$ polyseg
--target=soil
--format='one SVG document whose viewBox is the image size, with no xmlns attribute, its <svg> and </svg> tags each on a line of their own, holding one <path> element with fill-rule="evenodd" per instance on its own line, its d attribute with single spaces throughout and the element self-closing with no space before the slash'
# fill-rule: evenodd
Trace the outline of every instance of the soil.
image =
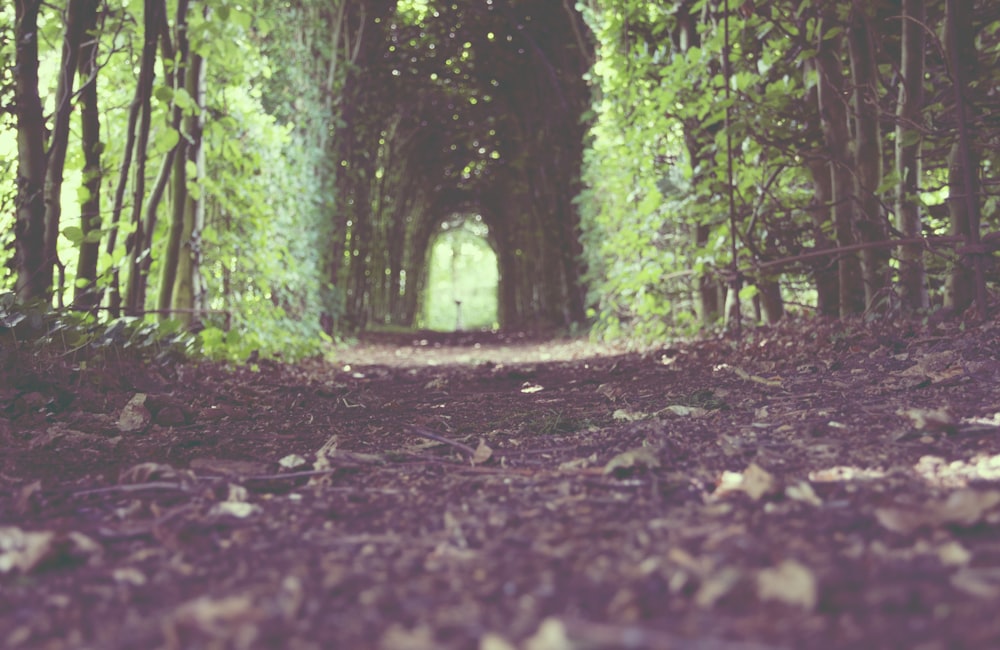
<svg viewBox="0 0 1000 650">
<path fill-rule="evenodd" d="M 772 648 L 1000 648 L 1000 325 L 807 322 L 746 332 L 741 342 L 715 338 L 634 353 L 576 341 L 493 334 L 383 334 L 331 352 L 328 359 L 285 365 L 263 360 L 229 368 L 214 364 L 137 364 L 119 360 L 71 364 L 64 358 L 8 355 L 0 393 L 0 647 L 11 649 L 336 648 L 530 650 L 658 648 L 742 650 Z"/>
</svg>

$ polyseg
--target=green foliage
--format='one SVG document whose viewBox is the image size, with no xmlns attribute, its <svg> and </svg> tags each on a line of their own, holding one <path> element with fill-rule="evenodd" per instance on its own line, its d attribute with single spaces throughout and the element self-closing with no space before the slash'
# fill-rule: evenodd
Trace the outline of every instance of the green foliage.
<svg viewBox="0 0 1000 650">
<path fill-rule="evenodd" d="M 483 225 L 471 220 L 465 220 L 457 227 L 449 228 L 440 233 L 432 244 L 427 282 L 425 288 L 423 325 L 430 329 L 452 331 L 460 324 L 462 329 L 498 328 L 497 300 L 498 274 L 496 254 L 484 237 L 486 233 Z M 459 324 L 459 307 L 462 312 Z"/>
<path fill-rule="evenodd" d="M 55 309 L 43 302 L 19 303 L 12 292 L 0 293 L 0 336 L 20 352 L 61 357 L 77 363 L 94 365 L 111 360 L 128 359 L 151 362 L 172 361 L 197 355 L 199 351 L 197 339 L 176 321 L 149 322 L 140 318 L 128 317 L 99 321 L 89 314 Z"/>
<path fill-rule="evenodd" d="M 245 357 L 249 350 L 292 357 L 316 353 L 327 338 L 320 330 L 320 313 L 331 310 L 326 274 L 327 249 L 323 239 L 336 199 L 329 176 L 331 150 L 315 137 L 329 127 L 330 107 L 324 87 L 329 58 L 340 54 L 310 44 L 327 42 L 328 24 L 311 20 L 316 11 L 332 15 L 331 3 L 311 0 L 280 3 L 213 1 L 192 4 L 188 18 L 191 49 L 206 58 L 208 101 L 200 109 L 186 89 L 165 83 L 174 61 L 159 61 L 157 68 L 146 184 L 150 189 L 163 157 L 186 135 L 170 127 L 170 117 L 175 106 L 187 115 L 203 114 L 207 178 L 196 178 L 196 167 L 188 162 L 186 178 L 191 196 L 206 203 L 206 228 L 200 237 L 201 274 L 207 299 L 206 334 L 185 344 L 189 352 L 228 358 Z M 78 140 L 70 139 L 58 253 L 62 261 L 74 260 L 83 242 L 102 242 L 98 270 L 105 288 L 117 270 L 124 286 L 128 270 L 124 263 L 131 225 L 109 223 L 110 209 L 125 151 L 127 115 L 134 91 L 142 33 L 142 1 L 112 7 L 104 16 L 100 31 L 98 91 L 102 117 L 102 229 L 85 237 L 80 222 L 80 203 L 88 196 L 80 184 L 83 159 Z M 16 157 L 10 115 L 0 115 L 0 208 L 0 229 L 4 251 L 10 238 Z M 63 25 L 60 12 L 43 11 L 40 25 L 46 34 L 41 51 L 41 95 L 51 109 Z M 148 305 L 156 303 L 169 205 L 163 202 L 153 239 Z M 13 9 L 0 9 L 0 52 L 6 53 L 11 44 L 5 36 Z M 129 327 L 137 332 L 169 330 L 152 315 Z M 76 283 L 75 264 L 66 263 L 66 303 Z M 122 231 L 113 252 L 104 251 L 107 234 L 116 224 Z M 0 95 L 6 98 L 12 72 L 5 65 L 0 78 Z M 13 279 L 5 267 L 0 288 L 12 288 Z M 223 337 L 210 335 L 214 327 L 229 328 Z M 169 2 L 168 14 L 173 21 L 175 5 Z M 78 121 L 71 132 L 79 135 Z"/>
</svg>

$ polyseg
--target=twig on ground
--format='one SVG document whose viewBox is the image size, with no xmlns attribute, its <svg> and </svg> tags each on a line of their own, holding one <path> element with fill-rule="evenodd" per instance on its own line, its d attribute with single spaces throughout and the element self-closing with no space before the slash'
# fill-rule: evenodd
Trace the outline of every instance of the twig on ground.
<svg viewBox="0 0 1000 650">
<path fill-rule="evenodd" d="M 475 449 L 469 446 L 464 444 L 439 435 L 421 427 L 410 425 L 405 428 L 407 433 L 428 439 L 454 447 L 471 457 L 475 455 Z"/>
</svg>

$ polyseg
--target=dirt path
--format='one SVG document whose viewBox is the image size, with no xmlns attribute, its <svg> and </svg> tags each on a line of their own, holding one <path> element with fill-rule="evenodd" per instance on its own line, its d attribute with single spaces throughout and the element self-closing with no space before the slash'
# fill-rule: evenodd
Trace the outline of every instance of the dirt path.
<svg viewBox="0 0 1000 650">
<path fill-rule="evenodd" d="M 754 334 L 741 346 L 714 340 L 635 355 L 578 342 L 538 342 L 516 337 L 403 335 L 372 338 L 323 362 L 224 370 L 211 365 L 164 368 L 110 367 L 78 372 L 53 363 L 7 368 L 0 390 L 0 648 L 329 648 L 535 650 L 635 648 L 1000 648 L 1000 327 L 888 330 L 798 323 L 785 330 Z"/>
</svg>

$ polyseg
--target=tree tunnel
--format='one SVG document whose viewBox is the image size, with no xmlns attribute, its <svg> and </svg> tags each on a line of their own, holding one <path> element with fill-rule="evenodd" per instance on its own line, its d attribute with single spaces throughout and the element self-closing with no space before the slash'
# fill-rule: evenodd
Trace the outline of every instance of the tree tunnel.
<svg viewBox="0 0 1000 650">
<path fill-rule="evenodd" d="M 592 97 L 583 77 L 592 57 L 581 17 L 566 2 L 501 0 L 450 2 L 434 0 L 382 1 L 354 7 L 362 36 L 353 46 L 353 64 L 340 97 L 342 118 L 335 126 L 337 213 L 333 215 L 330 271 L 332 312 L 341 327 L 365 328 L 376 325 L 414 326 L 422 322 L 422 293 L 431 270 L 432 248 L 443 224 L 456 215 L 481 215 L 498 268 L 497 320 L 505 328 L 564 326 L 584 319 L 579 220 L 571 201 L 578 192 L 585 123 L 583 117 Z"/>
<path fill-rule="evenodd" d="M 420 318 L 416 324 L 422 328 L 441 331 L 453 331 L 495 329 L 499 324 L 498 299 L 498 260 L 488 228 L 480 215 L 465 215 L 459 214 L 445 220 L 431 240 L 421 296 Z"/>
</svg>

